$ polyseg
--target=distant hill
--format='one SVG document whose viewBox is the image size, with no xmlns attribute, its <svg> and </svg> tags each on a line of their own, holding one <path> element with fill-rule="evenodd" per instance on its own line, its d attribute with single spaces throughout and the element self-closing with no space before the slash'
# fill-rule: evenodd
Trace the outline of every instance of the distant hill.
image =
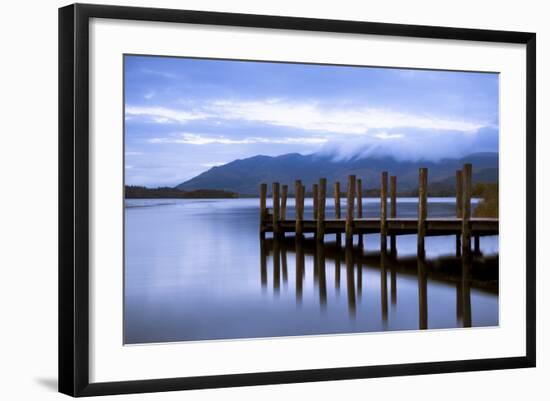
<svg viewBox="0 0 550 401">
<path fill-rule="evenodd" d="M 459 159 L 443 159 L 437 162 L 427 161 L 399 161 L 389 157 L 382 158 L 377 157 L 335 161 L 332 157 L 318 154 L 304 155 L 294 153 L 273 157 L 261 155 L 233 161 L 224 165 L 214 167 L 195 177 L 176 186 L 178 190 L 191 191 L 201 189 L 223 190 L 245 195 L 257 195 L 260 183 L 270 183 L 275 181 L 289 185 L 289 192 L 293 193 L 293 182 L 299 178 L 308 189 L 322 177 L 326 177 L 330 189 L 335 181 L 340 181 L 344 187 L 349 174 L 353 174 L 362 179 L 364 189 L 375 189 L 380 187 L 380 173 L 387 170 L 390 175 L 397 175 L 398 192 L 414 191 L 418 184 L 418 168 L 426 166 L 429 170 L 429 184 L 430 192 L 439 191 L 454 193 L 455 183 L 455 172 L 462 167 L 464 163 L 473 163 L 473 183 L 481 182 L 492 183 L 498 182 L 498 153 L 475 153 Z"/>
<path fill-rule="evenodd" d="M 125 186 L 125 199 L 147 199 L 170 198 L 211 198 L 237 198 L 238 194 L 231 192 L 219 190 L 203 190 L 183 191 L 176 188 L 167 187 L 151 188 L 140 186 Z"/>
</svg>

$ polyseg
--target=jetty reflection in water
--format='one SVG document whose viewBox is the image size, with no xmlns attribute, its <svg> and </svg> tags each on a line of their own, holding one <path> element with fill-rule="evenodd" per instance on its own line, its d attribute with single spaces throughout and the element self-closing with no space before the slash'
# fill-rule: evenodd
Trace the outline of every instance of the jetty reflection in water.
<svg viewBox="0 0 550 401">
<path fill-rule="evenodd" d="M 391 252 L 366 252 L 361 238 L 351 246 L 342 246 L 341 241 L 321 242 L 311 238 L 260 238 L 261 284 L 265 294 L 280 297 L 281 285 L 288 291 L 294 291 L 297 306 L 302 305 L 304 288 L 312 287 L 321 311 L 325 311 L 332 303 L 339 304 L 342 293 L 346 300 L 349 319 L 354 320 L 361 314 L 374 321 L 372 326 L 380 331 L 391 330 L 466 327 L 472 327 L 472 288 L 491 298 L 498 298 L 498 255 L 485 256 L 480 252 L 467 252 L 461 257 L 450 256 L 427 259 L 422 256 L 399 257 Z M 456 312 L 454 320 L 443 316 L 450 309 L 442 304 L 443 299 L 439 299 L 441 286 L 453 286 L 456 290 Z M 418 304 L 417 321 L 413 321 L 410 316 L 404 316 L 399 310 L 400 294 L 399 281 L 404 283 L 404 303 L 409 303 L 415 297 Z M 480 326 L 498 325 L 498 314 L 479 304 Z M 411 292 L 410 280 L 417 280 L 418 289 L 416 297 Z M 435 293 L 430 295 L 430 287 Z"/>
</svg>

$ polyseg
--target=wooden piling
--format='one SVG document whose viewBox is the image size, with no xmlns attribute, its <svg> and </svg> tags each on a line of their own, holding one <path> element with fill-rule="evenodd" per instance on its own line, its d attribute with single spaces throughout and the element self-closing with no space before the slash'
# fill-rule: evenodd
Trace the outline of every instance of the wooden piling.
<svg viewBox="0 0 550 401">
<path fill-rule="evenodd" d="M 340 193 L 341 189 L 340 188 L 340 184 L 339 182 L 335 182 L 334 189 L 335 210 L 335 218 L 340 220 L 341 216 L 341 210 Z"/>
<path fill-rule="evenodd" d="M 361 178 L 356 180 L 357 184 L 357 190 L 356 194 L 357 202 L 357 218 L 361 218 L 363 217 L 362 198 L 362 182 Z"/>
<path fill-rule="evenodd" d="M 475 235 L 474 238 L 474 252 L 477 256 L 478 255 L 481 253 L 480 248 L 480 239 L 479 235 Z"/>
<path fill-rule="evenodd" d="M 303 187 L 300 180 L 295 180 L 295 221 L 296 219 L 295 228 L 295 234 L 296 238 L 301 237 L 303 231 L 303 227 L 304 205 L 304 194 Z"/>
<path fill-rule="evenodd" d="M 288 186 L 283 184 L 282 189 L 281 198 L 281 202 L 280 219 L 282 220 L 286 220 L 287 199 L 288 193 Z"/>
<path fill-rule="evenodd" d="M 471 236 L 470 228 L 471 206 L 471 193 L 472 189 L 471 185 L 472 175 L 472 164 L 465 164 L 463 168 L 463 185 L 462 208 L 462 253 L 463 255 L 471 250 L 471 242 L 470 244 Z"/>
<path fill-rule="evenodd" d="M 456 173 L 456 217 L 458 218 L 462 218 L 463 210 L 462 198 L 463 196 L 463 174 L 462 170 L 457 170 Z"/>
<path fill-rule="evenodd" d="M 463 204 L 462 206 L 463 188 L 463 175 L 462 170 L 457 170 L 456 173 L 456 218 L 462 219 L 463 214 L 462 210 Z M 456 255 L 458 258 L 461 254 L 461 235 L 457 233 L 456 238 Z"/>
<path fill-rule="evenodd" d="M 390 218 L 396 218 L 397 216 L 396 191 L 397 191 L 396 186 L 397 188 L 396 176 L 390 176 Z M 396 235 L 391 235 L 390 240 L 390 245 L 391 255 L 395 256 L 397 252 L 396 241 Z"/>
<path fill-rule="evenodd" d="M 355 187 L 355 175 L 348 176 L 347 201 L 347 210 L 345 230 L 346 232 L 346 246 L 352 244 L 353 235 L 353 231 L 354 209 Z"/>
<path fill-rule="evenodd" d="M 322 242 L 324 240 L 325 228 L 325 220 L 326 198 L 326 192 L 327 182 L 326 178 L 321 178 L 319 182 L 318 206 L 317 225 L 317 240 Z"/>
<path fill-rule="evenodd" d="M 314 220 L 317 219 L 318 211 L 318 184 L 313 184 L 312 190 L 313 202 L 313 218 Z"/>
<path fill-rule="evenodd" d="M 425 243 L 426 226 L 427 210 L 427 192 L 428 172 L 427 168 L 419 168 L 419 178 L 418 199 L 419 197 L 418 206 L 418 224 L 417 247 L 417 251 L 418 257 L 424 257 Z"/>
<path fill-rule="evenodd" d="M 263 183 L 260 186 L 260 234 L 262 237 L 265 236 L 265 222 L 267 209 L 266 205 L 267 193 L 267 184 Z"/>
<path fill-rule="evenodd" d="M 388 172 L 382 172 L 381 177 L 381 182 L 380 203 L 381 207 L 380 214 L 380 232 L 381 248 L 381 252 L 386 252 L 387 242 L 387 201 L 388 179 Z"/>
<path fill-rule="evenodd" d="M 279 212 L 280 208 L 279 189 L 279 183 L 275 182 L 272 185 L 273 212 L 273 228 L 274 236 L 278 236 L 280 232 L 279 227 Z"/>
<path fill-rule="evenodd" d="M 340 184 L 337 180 L 334 185 L 334 190 L 335 212 L 335 218 L 340 220 L 341 216 L 340 193 Z M 341 245 L 341 234 L 337 232 L 336 237 L 336 241 L 338 245 Z"/>
<path fill-rule="evenodd" d="M 363 217 L 362 196 L 363 191 L 362 188 L 362 181 L 361 179 L 357 179 L 357 187 L 356 191 L 357 205 L 357 218 L 361 218 Z M 358 243 L 361 248 L 363 245 L 363 235 L 361 234 L 359 235 L 358 236 Z M 360 293 L 358 290 L 358 294 Z"/>
</svg>

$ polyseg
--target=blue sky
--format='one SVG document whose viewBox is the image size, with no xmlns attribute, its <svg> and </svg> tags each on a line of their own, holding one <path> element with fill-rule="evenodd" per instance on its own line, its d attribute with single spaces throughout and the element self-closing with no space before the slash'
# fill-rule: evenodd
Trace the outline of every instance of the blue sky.
<svg viewBox="0 0 550 401">
<path fill-rule="evenodd" d="M 359 157 L 391 156 L 401 160 L 436 160 L 448 157 L 459 157 L 473 152 L 498 151 L 498 74 L 276 63 L 159 57 L 125 56 L 125 176 L 127 185 L 174 186 L 214 166 L 260 154 L 274 156 L 294 152 L 303 153 L 323 152 L 338 160 Z"/>
</svg>

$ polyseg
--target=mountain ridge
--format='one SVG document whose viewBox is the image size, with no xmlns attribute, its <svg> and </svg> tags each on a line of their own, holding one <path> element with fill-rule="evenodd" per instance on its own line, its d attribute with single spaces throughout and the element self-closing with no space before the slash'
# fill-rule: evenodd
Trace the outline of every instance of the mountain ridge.
<svg viewBox="0 0 550 401">
<path fill-rule="evenodd" d="M 278 182 L 289 185 L 289 192 L 293 194 L 294 182 L 298 178 L 308 188 L 321 177 L 325 177 L 330 188 L 335 181 L 340 181 L 344 186 L 348 175 L 353 174 L 362 179 L 364 189 L 376 188 L 380 187 L 380 173 L 384 171 L 397 176 L 398 191 L 411 190 L 417 187 L 418 179 L 418 168 L 423 167 L 428 168 L 430 186 L 439 186 L 454 190 L 455 180 L 455 172 L 466 163 L 473 163 L 473 182 L 498 182 L 498 153 L 488 152 L 479 152 L 455 159 L 447 158 L 436 161 L 421 160 L 417 161 L 400 161 L 390 157 L 373 157 L 353 158 L 346 160 L 335 160 L 332 156 L 315 153 L 307 155 L 296 153 L 290 153 L 277 156 L 256 155 L 248 158 L 234 160 L 226 164 L 214 167 L 174 187 L 184 191 L 212 189 L 235 192 L 244 195 L 257 195 L 260 183 Z"/>
</svg>

